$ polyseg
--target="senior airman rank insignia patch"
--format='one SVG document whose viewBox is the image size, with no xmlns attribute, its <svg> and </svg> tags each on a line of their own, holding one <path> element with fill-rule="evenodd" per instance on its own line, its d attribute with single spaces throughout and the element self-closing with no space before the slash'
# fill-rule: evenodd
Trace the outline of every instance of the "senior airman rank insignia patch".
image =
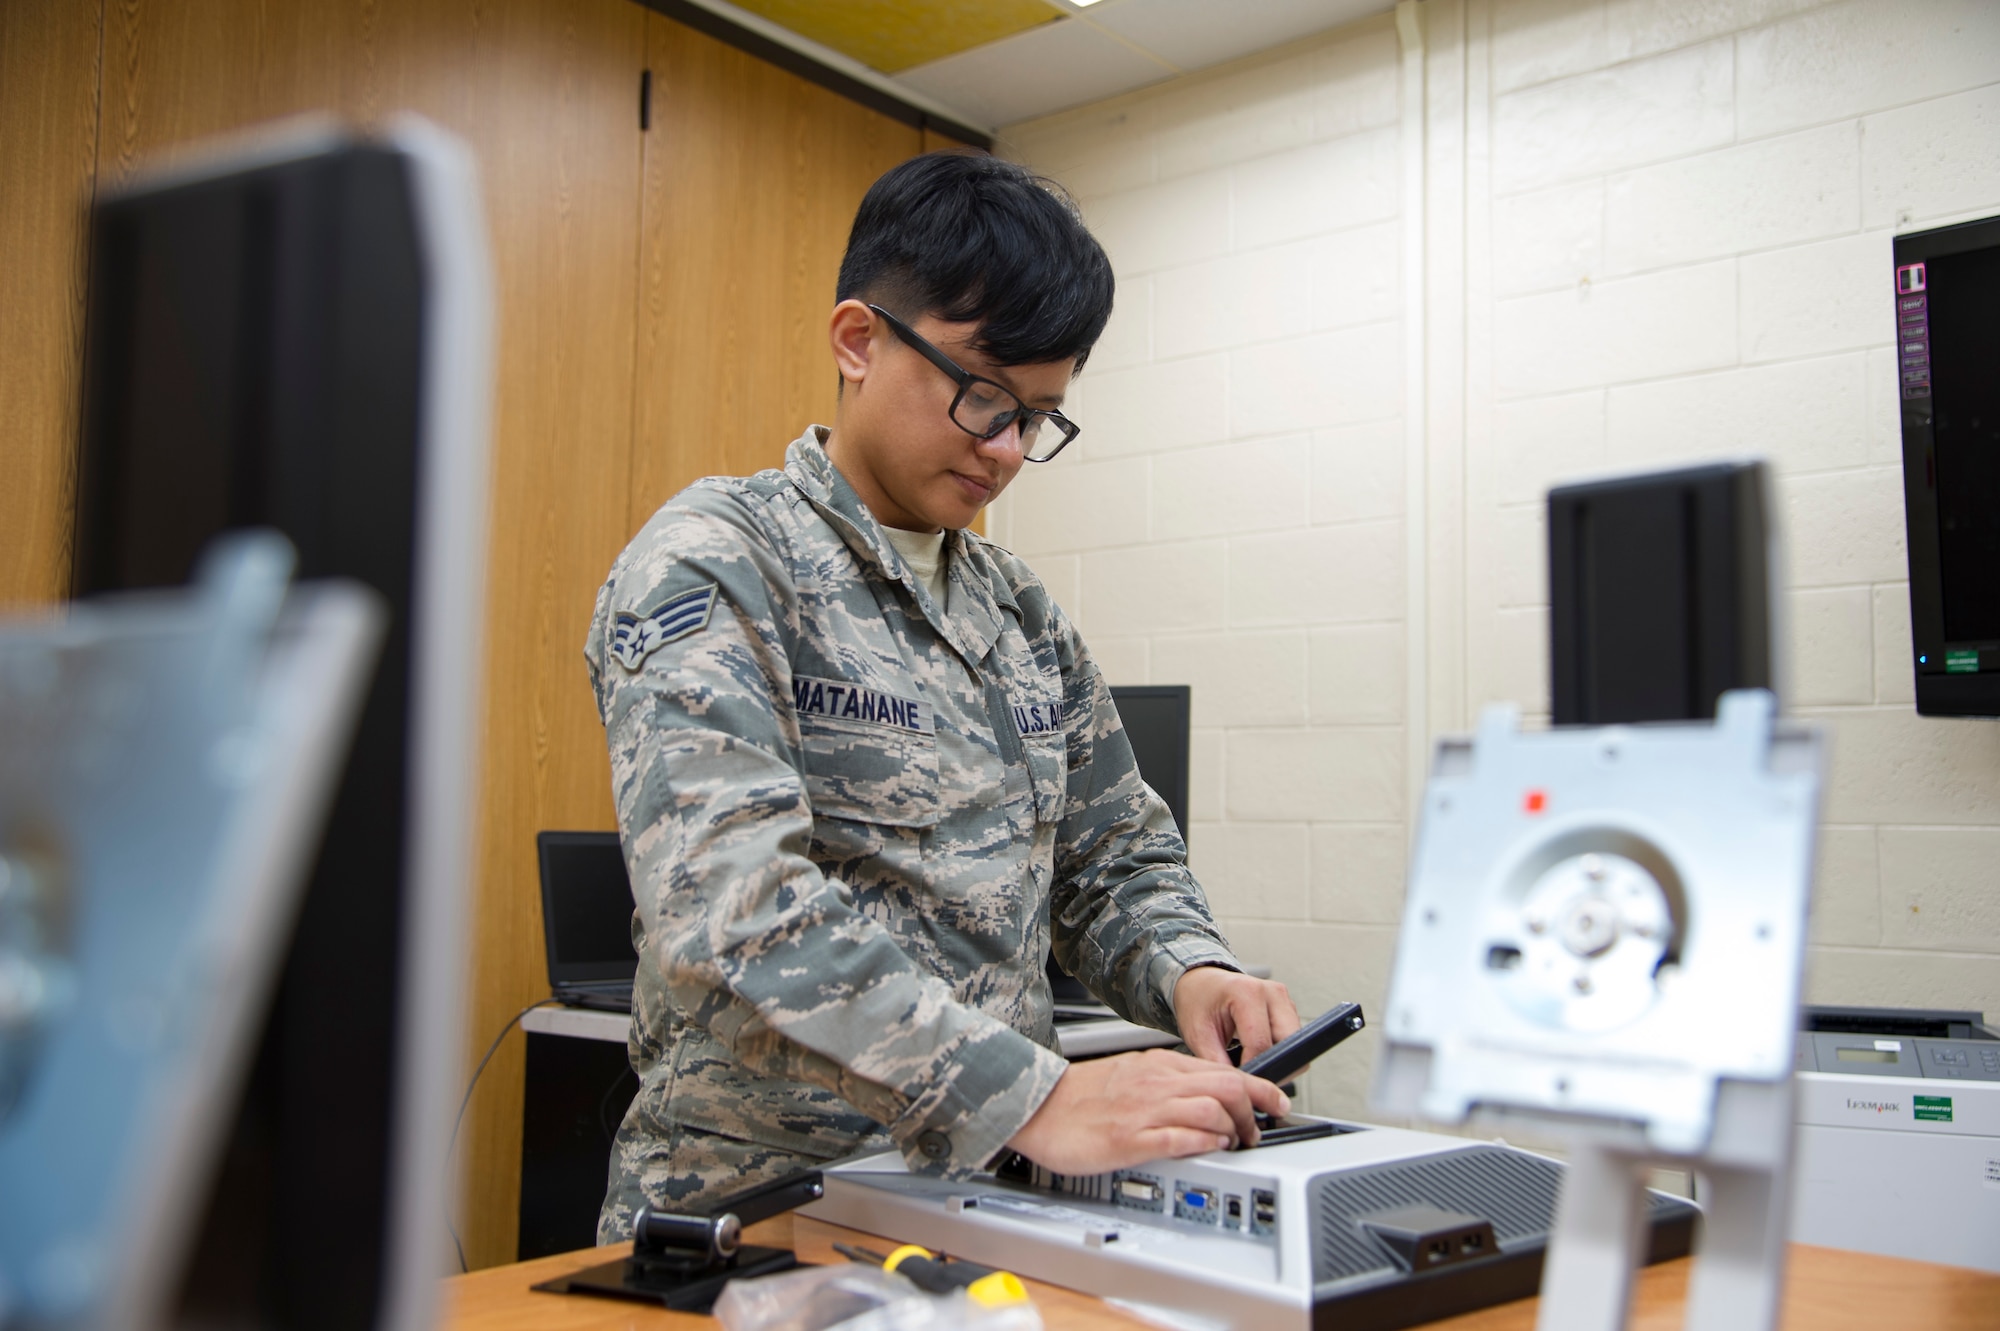
<svg viewBox="0 0 2000 1331">
<path fill-rule="evenodd" d="M 619 612 L 614 616 L 608 652 L 626 669 L 635 670 L 654 650 L 703 629 L 709 621 L 717 595 L 717 585 L 711 584 L 674 595 L 646 617 L 641 617 L 628 612 Z"/>
</svg>

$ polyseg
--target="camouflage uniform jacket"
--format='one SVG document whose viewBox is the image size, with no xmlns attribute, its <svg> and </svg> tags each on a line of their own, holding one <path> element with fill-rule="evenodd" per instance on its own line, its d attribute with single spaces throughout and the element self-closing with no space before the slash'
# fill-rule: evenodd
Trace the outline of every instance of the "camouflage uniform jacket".
<svg viewBox="0 0 2000 1331">
<path fill-rule="evenodd" d="M 1237 965 L 1211 919 L 1166 806 L 1141 780 L 1106 687 L 1073 625 L 1022 561 L 968 531 L 947 536 L 948 604 L 935 604 L 825 453 L 818 426 L 790 446 L 784 470 L 697 482 L 662 508 L 619 557 L 599 595 L 585 652 L 610 748 L 615 801 L 637 905 L 632 933 L 640 958 L 630 1050 L 642 1086 L 620 1132 L 600 1234 L 619 1237 L 640 1199 L 685 1202 L 848 1153 L 887 1132 L 916 1170 L 962 1177 L 981 1168 L 1034 1113 L 1062 1073 L 1043 962 L 1048 950 L 1122 1016 L 1173 1032 L 1172 987 L 1191 964 Z"/>
</svg>

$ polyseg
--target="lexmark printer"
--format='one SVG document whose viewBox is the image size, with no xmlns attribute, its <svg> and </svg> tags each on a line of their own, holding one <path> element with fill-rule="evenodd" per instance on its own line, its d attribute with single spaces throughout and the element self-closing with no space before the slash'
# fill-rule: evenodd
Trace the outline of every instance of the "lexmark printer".
<svg viewBox="0 0 2000 1331">
<path fill-rule="evenodd" d="M 1794 1241 L 2000 1271 L 2000 1036 L 1978 1012 L 1825 1007 L 1807 1008 L 1797 1048 L 1797 1127 L 1791 1235 Z"/>
</svg>

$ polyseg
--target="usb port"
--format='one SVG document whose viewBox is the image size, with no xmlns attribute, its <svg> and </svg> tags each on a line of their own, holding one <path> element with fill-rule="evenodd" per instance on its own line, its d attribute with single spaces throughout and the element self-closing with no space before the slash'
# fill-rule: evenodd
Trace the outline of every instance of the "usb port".
<svg viewBox="0 0 2000 1331">
<path fill-rule="evenodd" d="M 1276 1217 L 1276 1200 L 1274 1191 L 1261 1189 L 1252 1191 L 1252 1234 L 1269 1234 L 1275 1229 Z"/>
<path fill-rule="evenodd" d="M 1229 1194 L 1224 1201 L 1224 1220 L 1227 1227 L 1235 1229 L 1242 1228 L 1244 1209 L 1243 1197 Z"/>
</svg>

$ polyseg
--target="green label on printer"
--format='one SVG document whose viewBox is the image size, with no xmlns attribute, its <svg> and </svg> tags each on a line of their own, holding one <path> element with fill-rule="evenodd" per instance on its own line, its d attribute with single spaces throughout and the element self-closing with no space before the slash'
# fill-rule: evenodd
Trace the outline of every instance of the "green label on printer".
<svg viewBox="0 0 2000 1331">
<path fill-rule="evenodd" d="M 1980 653 L 1976 650 L 1948 650 L 1945 654 L 1945 668 L 1947 673 L 1977 673 L 1980 668 Z"/>
<path fill-rule="evenodd" d="M 1953 1104 L 1952 1097 L 1916 1095 L 1914 1099 L 1914 1115 L 1917 1121 L 1947 1122 L 1953 1122 Z"/>
</svg>

